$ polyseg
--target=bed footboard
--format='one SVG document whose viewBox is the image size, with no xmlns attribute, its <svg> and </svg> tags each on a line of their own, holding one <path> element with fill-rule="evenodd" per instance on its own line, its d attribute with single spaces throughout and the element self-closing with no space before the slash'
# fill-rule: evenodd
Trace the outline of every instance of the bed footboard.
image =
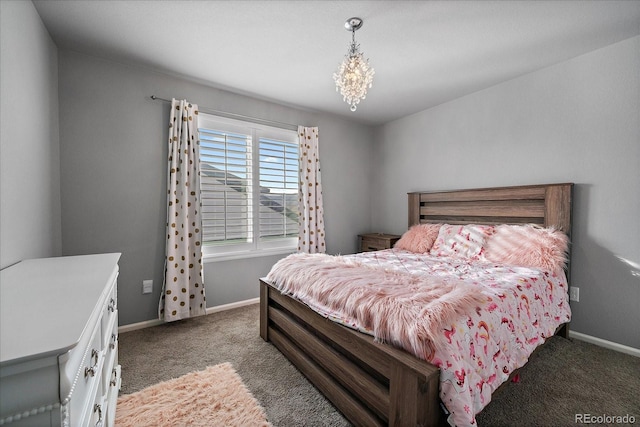
<svg viewBox="0 0 640 427">
<path fill-rule="evenodd" d="M 264 281 L 260 279 L 260 334 L 263 339 L 272 343 L 333 403 L 350 422 L 357 426 L 436 426 L 444 423 L 444 415 L 439 405 L 438 387 L 439 383 L 439 371 L 437 367 L 391 346 L 375 343 L 373 337 L 353 330 L 326 319 L 299 302 L 284 295 Z"/>
</svg>

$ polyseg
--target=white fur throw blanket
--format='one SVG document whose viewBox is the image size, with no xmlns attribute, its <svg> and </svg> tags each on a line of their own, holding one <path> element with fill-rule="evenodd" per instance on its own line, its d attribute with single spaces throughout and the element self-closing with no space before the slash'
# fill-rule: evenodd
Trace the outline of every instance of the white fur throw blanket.
<svg viewBox="0 0 640 427">
<path fill-rule="evenodd" d="M 453 278 L 447 279 L 413 274 L 362 264 L 351 258 L 321 254 L 292 254 L 275 264 L 266 278 L 284 294 L 288 294 L 312 307 L 325 307 L 349 323 L 373 332 L 376 339 L 402 348 L 427 361 L 445 340 L 443 329 L 448 327 L 460 317 L 482 304 L 485 299 L 479 286 Z"/>
</svg>

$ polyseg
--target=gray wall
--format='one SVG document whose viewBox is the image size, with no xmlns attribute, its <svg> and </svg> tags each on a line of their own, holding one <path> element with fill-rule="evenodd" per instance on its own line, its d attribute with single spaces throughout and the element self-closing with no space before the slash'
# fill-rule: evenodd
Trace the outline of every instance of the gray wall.
<svg viewBox="0 0 640 427">
<path fill-rule="evenodd" d="M 61 252 L 58 117 L 57 50 L 31 2 L 13 2 L 1 1 L 0 6 L 0 90 L 1 94 L 0 115 L 0 195 L 1 199 L 0 218 L 0 269 L 24 259 L 55 256 Z"/>
<path fill-rule="evenodd" d="M 59 55 L 61 182 L 63 255 L 117 251 L 123 253 L 120 264 L 119 292 L 120 324 L 124 325 L 156 318 L 163 272 L 166 211 L 166 146 L 169 104 L 148 99 L 152 94 L 165 98 L 185 98 L 204 107 L 289 123 L 319 127 L 328 251 L 332 253 L 355 252 L 358 232 L 370 231 L 369 198 L 371 187 L 368 171 L 371 158 L 372 129 L 334 116 L 296 109 L 228 92 L 183 79 L 135 67 L 61 50 Z M 216 306 L 258 297 L 258 278 L 265 275 L 278 257 L 269 257 L 207 263 L 204 270 L 208 307 Z M 154 292 L 148 296 L 141 293 L 143 279 L 154 279 Z"/>
<path fill-rule="evenodd" d="M 573 330 L 639 349 L 640 299 L 640 167 L 640 36 L 630 39 L 373 129 L 332 116 L 293 108 L 230 93 L 180 78 L 65 51 L 58 52 L 30 2 L 1 2 L 0 6 L 1 152 L 0 269 L 25 258 L 116 251 L 123 252 L 119 284 L 121 325 L 155 318 L 163 269 L 165 206 L 165 169 L 168 105 L 147 99 L 149 95 L 185 97 L 203 106 L 280 121 L 320 126 L 328 250 L 332 253 L 354 252 L 357 233 L 375 230 L 400 233 L 406 229 L 406 191 L 575 181 L 572 281 L 581 289 L 580 302 L 573 304 Z M 265 274 L 278 256 L 209 263 L 205 267 L 209 307 L 257 297 L 256 279 Z M 142 279 L 155 280 L 155 293 L 141 295 Z"/>
<path fill-rule="evenodd" d="M 572 285 L 580 287 L 580 302 L 572 303 L 573 317 L 571 330 L 640 349 L 640 309 L 640 73 L 640 37 L 636 37 L 381 126 L 376 133 L 373 169 L 379 171 L 374 177 L 372 226 L 378 230 L 400 233 L 407 228 L 406 193 L 412 191 L 561 182 L 575 182 L 572 258 Z"/>
</svg>

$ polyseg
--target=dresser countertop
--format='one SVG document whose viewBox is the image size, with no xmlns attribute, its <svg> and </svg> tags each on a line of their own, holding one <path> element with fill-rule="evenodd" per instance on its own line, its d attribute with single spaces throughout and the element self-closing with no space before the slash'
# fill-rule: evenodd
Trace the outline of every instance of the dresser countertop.
<svg viewBox="0 0 640 427">
<path fill-rule="evenodd" d="M 113 280 L 118 273 L 117 264 L 121 253 L 88 255 L 25 260 L 5 269 L 0 272 L 0 365 L 4 366 L 63 353 L 77 345 L 87 323 L 87 319 L 97 318 L 109 293 L 105 288 L 106 279 Z M 28 288 L 29 301 L 24 302 L 25 288 Z M 48 321 L 55 318 L 55 322 Z"/>
</svg>

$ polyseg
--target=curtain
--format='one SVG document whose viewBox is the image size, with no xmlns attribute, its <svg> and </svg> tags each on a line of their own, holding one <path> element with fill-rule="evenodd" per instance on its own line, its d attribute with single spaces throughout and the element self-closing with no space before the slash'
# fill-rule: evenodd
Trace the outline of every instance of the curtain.
<svg viewBox="0 0 640 427">
<path fill-rule="evenodd" d="M 167 213 L 167 234 L 163 290 L 158 309 L 159 318 L 168 322 L 206 314 L 206 303 L 202 272 L 203 268 L 202 261 L 201 239 L 202 221 L 200 211 L 200 186 L 198 124 L 198 106 L 184 100 L 178 101 L 173 99 L 171 105 L 168 146 Z"/>
<path fill-rule="evenodd" d="M 319 152 L 319 135 L 317 127 L 298 127 L 300 157 L 299 224 L 298 251 L 309 253 L 326 253 L 321 180 Z"/>
</svg>

